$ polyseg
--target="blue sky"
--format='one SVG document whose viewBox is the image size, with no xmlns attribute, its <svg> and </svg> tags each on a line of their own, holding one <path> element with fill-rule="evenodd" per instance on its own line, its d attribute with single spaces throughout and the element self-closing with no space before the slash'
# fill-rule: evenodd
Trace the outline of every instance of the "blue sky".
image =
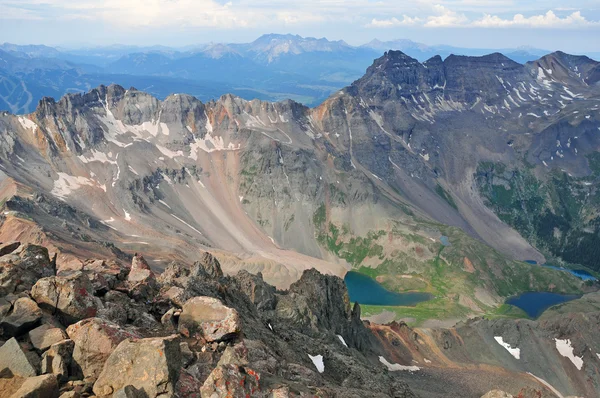
<svg viewBox="0 0 600 398">
<path fill-rule="evenodd" d="M 560 49 L 572 52 L 600 52 L 600 0 L 572 0 L 568 2 L 553 0 L 417 0 L 409 1 L 387 0 L 121 0 L 0 0 L 0 42 L 70 46 L 121 44 L 183 46 L 211 42 L 248 42 L 265 33 L 292 33 L 308 36 L 345 40 L 351 44 L 362 44 L 374 38 L 385 40 L 405 38 L 428 44 L 447 44 L 466 47 L 491 48 L 505 48 L 526 45 L 552 50 Z"/>
</svg>

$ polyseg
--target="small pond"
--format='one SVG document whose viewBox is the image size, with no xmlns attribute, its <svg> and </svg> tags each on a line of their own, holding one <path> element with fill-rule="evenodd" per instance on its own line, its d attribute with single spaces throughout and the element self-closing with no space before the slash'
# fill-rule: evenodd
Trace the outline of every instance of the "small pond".
<svg viewBox="0 0 600 398">
<path fill-rule="evenodd" d="M 386 289 L 375 280 L 366 275 L 353 271 L 349 271 L 346 275 L 344 279 L 347 286 L 351 302 L 358 302 L 359 304 L 374 305 L 401 306 L 413 306 L 421 302 L 429 300 L 434 297 L 430 294 L 417 292 L 401 293 L 391 292 Z"/>
<path fill-rule="evenodd" d="M 552 306 L 582 297 L 579 295 L 566 295 L 548 292 L 527 292 L 519 295 L 511 297 L 506 300 L 506 304 L 510 304 L 519 308 L 526 312 L 528 316 L 535 318 L 539 317 L 545 310 Z"/>
</svg>

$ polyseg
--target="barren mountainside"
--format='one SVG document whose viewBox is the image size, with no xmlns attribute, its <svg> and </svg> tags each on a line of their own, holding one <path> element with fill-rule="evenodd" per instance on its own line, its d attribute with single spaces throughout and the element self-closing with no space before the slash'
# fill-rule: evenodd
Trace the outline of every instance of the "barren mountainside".
<svg viewBox="0 0 600 398">
<path fill-rule="evenodd" d="M 583 294 L 595 289 L 571 274 L 531 263 L 571 264 L 598 272 L 600 145 L 600 64 L 590 59 L 557 52 L 522 66 L 499 53 L 480 57 L 434 57 L 422 63 L 398 51 L 389 51 L 373 63 L 364 76 L 312 109 L 291 100 L 274 103 L 227 95 L 205 104 L 190 95 L 172 94 L 163 101 L 141 91 L 112 84 L 58 99 L 44 98 L 31 115 L 0 114 L 0 242 L 20 241 L 0 250 L 6 295 L 21 294 L 29 311 L 48 310 L 70 337 L 76 322 L 113 322 L 143 343 L 126 343 L 96 367 L 94 393 L 103 396 L 122 388 L 108 371 L 119 360 L 159 345 L 172 355 L 172 332 L 189 339 L 198 325 L 181 314 L 207 305 L 223 314 L 239 313 L 242 333 L 192 345 L 193 357 L 208 359 L 194 371 L 184 364 L 183 379 L 210 388 L 227 366 L 237 366 L 235 376 L 247 365 L 265 376 L 265 395 L 283 383 L 300 395 L 363 396 L 368 389 L 375 396 L 442 396 L 450 390 L 458 396 L 479 396 L 496 386 L 517 395 L 522 387 L 537 389 L 541 396 L 584 395 L 597 391 L 600 347 L 594 332 L 598 322 L 596 293 L 554 309 L 539 320 L 511 319 L 523 316 L 503 304 L 507 297 L 529 291 Z M 341 279 L 350 269 L 371 276 L 392 292 L 430 292 L 432 299 L 413 307 L 350 306 L 349 296 Z M 62 284 L 75 291 L 90 278 L 95 314 L 62 317 L 51 290 Z M 180 379 L 178 359 L 172 361 L 165 387 L 173 390 Z M 19 337 L 41 323 L 41 316 L 7 337 Z M 41 272 L 29 251 L 43 250 L 47 247 Z M 132 311 L 125 319 L 116 308 L 130 300 Z M 3 318 L 18 310 L 12 295 Z M 279 372 L 275 367 L 284 358 L 291 358 Z M 378 365 L 372 377 L 366 369 Z"/>
</svg>

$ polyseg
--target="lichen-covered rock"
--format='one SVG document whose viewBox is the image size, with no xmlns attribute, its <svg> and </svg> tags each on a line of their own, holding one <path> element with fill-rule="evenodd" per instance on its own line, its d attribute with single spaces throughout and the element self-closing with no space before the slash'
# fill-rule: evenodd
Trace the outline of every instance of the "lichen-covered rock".
<svg viewBox="0 0 600 398">
<path fill-rule="evenodd" d="M 135 341 L 128 340 L 122 341 L 105 362 L 103 369 L 93 388 L 94 393 L 99 396 L 110 395 L 124 387 L 130 385 L 144 392 L 148 398 L 160 397 L 172 397 L 175 393 L 175 386 L 178 380 L 181 364 L 180 342 L 178 335 L 162 338 L 148 338 Z"/>
<path fill-rule="evenodd" d="M 36 376 L 38 373 L 38 367 L 39 363 L 35 363 L 32 359 L 32 357 L 26 354 L 22 349 L 14 337 L 3 344 L 0 348 L 0 370 L 5 369 L 9 369 L 13 375 L 28 377 Z"/>
<path fill-rule="evenodd" d="M 36 303 L 28 297 L 22 297 L 14 301 L 12 311 L 0 320 L 0 327 L 4 336 L 7 337 L 19 336 L 36 327 L 39 323 L 42 317 L 42 312 Z"/>
<path fill-rule="evenodd" d="M 74 342 L 73 361 L 81 370 L 84 377 L 91 380 L 95 380 L 101 372 L 105 362 L 116 347 L 124 340 L 130 338 L 140 338 L 140 336 L 131 332 L 124 330 L 118 325 L 112 322 L 98 318 L 89 318 L 81 321 L 68 327 L 67 330 L 68 337 Z"/>
<path fill-rule="evenodd" d="M 51 345 L 49 349 L 42 355 L 41 368 L 41 373 L 46 374 L 54 374 L 60 382 L 66 381 L 68 379 L 70 366 L 72 362 L 72 357 L 74 349 L 74 341 L 66 339 Z"/>
<path fill-rule="evenodd" d="M 260 391 L 260 375 L 255 371 L 249 368 L 241 367 L 233 363 L 228 365 L 218 365 L 211 373 L 202 386 L 201 391 L 202 397 L 227 398 L 245 398 L 251 396 L 257 396 Z"/>
<path fill-rule="evenodd" d="M 94 290 L 87 276 L 81 272 L 76 272 L 68 276 L 56 276 L 45 278 L 38 280 L 31 290 L 31 294 L 34 299 L 41 307 L 46 309 L 57 315 L 63 324 L 69 325 L 83 319 L 93 317 L 97 314 L 98 309 L 102 308 L 102 303 L 99 298 L 93 295 Z"/>
<path fill-rule="evenodd" d="M 28 377 L 21 386 L 10 398 L 59 398 L 59 393 L 58 384 L 55 375 L 40 375 L 42 376 Z"/>
<path fill-rule="evenodd" d="M 59 328 L 55 328 L 48 324 L 44 324 L 34 329 L 29 332 L 29 337 L 34 347 L 39 350 L 43 351 L 47 349 L 54 344 L 59 342 L 67 338 L 67 334 L 63 330 Z"/>
<path fill-rule="evenodd" d="M 227 306 L 223 305 L 221 301 L 212 297 L 194 297 L 186 302 L 183 307 L 179 318 L 178 327 L 179 332 L 186 337 L 199 339 L 203 339 L 208 342 L 217 341 L 233 337 L 241 331 L 240 319 L 236 310 Z"/>
</svg>

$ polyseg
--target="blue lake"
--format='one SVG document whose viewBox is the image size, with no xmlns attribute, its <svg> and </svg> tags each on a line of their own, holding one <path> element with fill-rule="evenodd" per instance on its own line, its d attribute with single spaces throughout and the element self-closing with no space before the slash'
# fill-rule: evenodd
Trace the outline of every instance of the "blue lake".
<svg viewBox="0 0 600 398">
<path fill-rule="evenodd" d="M 374 305 L 405 306 L 413 306 L 420 302 L 429 300 L 434 297 L 430 294 L 417 292 L 403 293 L 390 292 L 386 289 L 375 280 L 361 273 L 351 271 L 346 274 L 344 280 L 347 286 L 351 302 L 358 302 L 359 304 Z"/>
<path fill-rule="evenodd" d="M 528 316 L 535 318 L 539 317 L 545 310 L 552 306 L 582 297 L 579 295 L 565 295 L 548 292 L 527 292 L 510 298 L 506 300 L 506 304 L 510 304 L 519 308 L 526 312 Z"/>
<path fill-rule="evenodd" d="M 584 270 L 576 270 L 568 269 L 550 265 L 542 264 L 540 264 L 541 266 L 553 269 L 558 270 L 564 271 L 570 273 L 575 276 L 585 281 L 589 280 L 594 281 L 598 279 L 596 278 L 588 272 Z M 525 260 L 524 262 L 528 263 L 529 264 L 535 265 L 539 264 L 535 261 L 533 260 Z"/>
</svg>

